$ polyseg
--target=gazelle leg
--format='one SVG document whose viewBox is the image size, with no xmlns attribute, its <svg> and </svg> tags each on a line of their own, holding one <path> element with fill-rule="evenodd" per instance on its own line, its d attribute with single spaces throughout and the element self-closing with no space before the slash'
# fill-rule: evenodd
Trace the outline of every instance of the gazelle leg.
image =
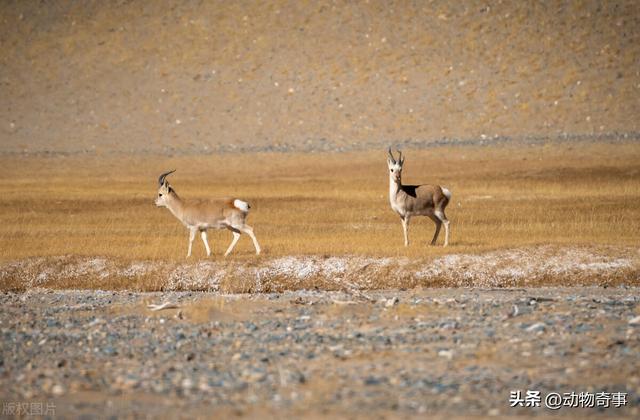
<svg viewBox="0 0 640 420">
<path fill-rule="evenodd" d="M 444 223 L 445 231 L 445 241 L 443 246 L 448 246 L 449 238 L 449 220 L 446 219 L 442 222 Z"/>
<path fill-rule="evenodd" d="M 207 255 L 208 256 L 212 255 L 211 254 L 211 252 L 207 239 L 207 235 L 206 230 L 202 230 L 201 233 L 201 237 L 206 249 Z"/>
<path fill-rule="evenodd" d="M 438 217 L 434 215 L 434 216 L 431 217 L 434 222 L 436 226 L 436 227 L 433 238 L 431 242 L 431 245 L 435 245 L 441 228 L 442 222 Z"/>
<path fill-rule="evenodd" d="M 192 229 L 194 228 L 190 229 L 190 233 L 188 249 L 187 257 L 190 257 L 192 252 L 192 243 L 195 237 L 196 233 L 196 229 Z"/>
<path fill-rule="evenodd" d="M 403 228 L 404 236 L 404 240 L 405 246 L 408 246 L 409 244 L 408 230 L 409 220 L 409 216 L 406 216 L 401 218 Z"/>
<path fill-rule="evenodd" d="M 448 246 L 449 238 L 449 222 L 445 215 L 443 211 L 436 211 L 435 213 L 435 217 L 437 218 L 439 222 L 443 223 L 445 228 L 445 239 L 443 247 L 444 246 Z M 436 242 L 432 242 L 433 245 Z M 439 231 L 439 226 L 438 229 Z"/>
<path fill-rule="evenodd" d="M 259 255 L 261 251 L 261 248 L 254 233 L 252 228 L 248 225 L 244 225 L 244 227 L 240 230 L 250 236 L 253 242 L 256 251 L 256 255 Z"/>
<path fill-rule="evenodd" d="M 232 251 L 240 237 L 240 233 L 234 230 L 233 231 L 233 238 L 231 243 L 226 251 L 224 255 L 226 257 Z"/>
</svg>

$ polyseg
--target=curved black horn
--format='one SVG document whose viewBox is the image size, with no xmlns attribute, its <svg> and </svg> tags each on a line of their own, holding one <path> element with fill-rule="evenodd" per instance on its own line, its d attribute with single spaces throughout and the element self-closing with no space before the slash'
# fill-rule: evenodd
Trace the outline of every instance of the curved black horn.
<svg viewBox="0 0 640 420">
<path fill-rule="evenodd" d="M 397 149 L 397 152 L 399 155 L 398 161 L 401 162 L 403 161 L 402 154 L 402 152 L 401 151 Z"/>
<path fill-rule="evenodd" d="M 391 151 L 391 147 L 388 148 L 388 153 L 390 158 L 393 163 L 396 163 L 395 159 Z"/>
<path fill-rule="evenodd" d="M 173 171 L 166 172 L 160 175 L 159 179 L 158 180 L 160 186 L 162 186 L 164 184 L 166 176 L 167 176 L 172 173 L 176 171 L 175 170 L 171 170 Z"/>
</svg>

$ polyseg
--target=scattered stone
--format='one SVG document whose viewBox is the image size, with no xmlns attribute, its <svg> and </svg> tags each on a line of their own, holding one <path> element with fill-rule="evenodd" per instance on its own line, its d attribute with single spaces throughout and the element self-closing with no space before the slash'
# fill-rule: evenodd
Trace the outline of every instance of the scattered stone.
<svg viewBox="0 0 640 420">
<path fill-rule="evenodd" d="M 65 393 L 65 389 L 62 385 L 58 384 L 55 384 L 51 389 L 51 393 L 55 396 L 61 396 Z"/>
<path fill-rule="evenodd" d="M 536 323 L 526 328 L 525 331 L 530 332 L 541 332 L 545 331 L 546 327 L 547 326 L 543 323 Z"/>
<path fill-rule="evenodd" d="M 399 298 L 396 296 L 389 298 L 387 301 L 386 299 L 385 307 L 391 307 L 398 304 L 399 302 Z"/>
<path fill-rule="evenodd" d="M 182 380 L 181 385 L 182 388 L 188 390 L 192 389 L 194 387 L 194 383 L 192 379 L 187 377 Z"/>
<path fill-rule="evenodd" d="M 438 352 L 438 356 L 451 360 L 452 359 L 454 354 L 453 351 L 449 350 L 441 350 Z"/>
<path fill-rule="evenodd" d="M 78 417 L 89 413 L 106 412 L 122 417 L 135 417 L 142 409 L 149 416 L 169 416 L 174 410 L 201 409 L 204 402 L 211 415 L 219 415 L 216 406 L 247 414 L 259 406 L 269 410 L 312 410 L 316 401 L 332 413 L 353 415 L 345 406 L 393 417 L 448 414 L 465 417 L 480 413 L 500 415 L 515 382 L 524 390 L 554 391 L 577 378 L 571 376 L 588 369 L 593 380 L 589 384 L 594 391 L 610 391 L 609 371 L 640 371 L 637 325 L 632 323 L 639 300 L 636 288 L 536 288 L 535 304 L 531 304 L 531 290 L 421 289 L 370 292 L 371 300 L 344 292 L 307 291 L 227 296 L 214 293 L 172 292 L 148 293 L 85 291 L 62 291 L 0 294 L 0 338 L 8 350 L 0 357 L 0 386 L 11 400 L 45 401 L 89 391 L 98 396 L 74 406 L 60 406 L 61 416 Z M 140 302 L 178 302 L 185 320 L 168 315 L 161 320 Z M 628 393 L 628 401 L 638 401 L 638 375 L 626 375 L 616 387 Z M 193 316 L 200 308 L 199 300 L 215 297 L 219 318 Z M 107 404 L 129 392 L 150 397 L 136 401 L 136 409 L 128 404 Z M 508 309 L 518 312 L 517 318 L 504 316 Z M 344 302 L 357 299 L 357 304 L 335 305 L 335 301 Z M 623 407 L 615 414 L 628 415 L 631 408 Z M 526 357 L 527 371 L 518 369 Z"/>
</svg>

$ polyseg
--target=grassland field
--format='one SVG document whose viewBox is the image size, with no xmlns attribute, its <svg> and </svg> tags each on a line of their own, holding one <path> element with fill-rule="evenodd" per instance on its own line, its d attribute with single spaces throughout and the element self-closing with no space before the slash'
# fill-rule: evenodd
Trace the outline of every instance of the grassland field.
<svg viewBox="0 0 640 420">
<path fill-rule="evenodd" d="M 640 150 L 637 144 L 615 145 L 580 144 L 517 148 L 482 147 L 438 148 L 422 151 L 407 151 L 403 183 L 429 183 L 447 186 L 454 194 L 446 212 L 453 228 L 450 248 L 427 246 L 435 227 L 429 218 L 414 218 L 410 228 L 411 245 L 403 247 L 401 222 L 389 206 L 385 151 L 341 154 L 271 154 L 173 157 L 115 157 L 19 158 L 3 159 L 0 189 L 0 244 L 3 260 L 62 254 L 97 255 L 127 259 L 185 259 L 188 231 L 165 209 L 156 208 L 153 202 L 157 189 L 157 176 L 165 170 L 178 169 L 169 179 L 179 195 L 185 200 L 232 196 L 248 200 L 253 205 L 248 221 L 253 226 L 267 256 L 306 254 L 391 256 L 418 257 L 456 252 L 475 252 L 537 244 L 588 245 L 596 244 L 628 246 L 637 245 L 640 237 Z M 230 241 L 230 231 L 210 231 L 215 260 L 219 258 Z M 231 258 L 254 259 L 251 242 L 243 237 Z M 194 261 L 206 257 L 201 242 L 194 243 Z"/>
</svg>

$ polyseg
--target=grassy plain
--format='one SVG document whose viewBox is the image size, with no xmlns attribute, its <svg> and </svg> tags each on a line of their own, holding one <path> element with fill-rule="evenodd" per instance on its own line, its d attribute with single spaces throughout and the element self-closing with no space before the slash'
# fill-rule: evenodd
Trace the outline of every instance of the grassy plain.
<svg viewBox="0 0 640 420">
<path fill-rule="evenodd" d="M 415 151 L 408 150 L 403 178 L 404 183 L 437 183 L 448 187 L 454 194 L 447 211 L 453 229 L 450 248 L 427 246 L 435 227 L 429 219 L 416 217 L 411 225 L 411 247 L 403 247 L 401 223 L 389 207 L 385 152 L 305 154 L 237 154 L 169 157 L 151 156 L 0 157 L 0 249 L 3 262 L 33 256 L 74 255 L 102 256 L 125 260 L 143 259 L 184 261 L 188 237 L 186 229 L 165 209 L 156 208 L 153 203 L 160 171 L 178 169 L 170 178 L 175 190 L 185 199 L 234 195 L 248 200 L 253 207 L 249 219 L 267 257 L 290 255 L 356 255 L 426 257 L 452 253 L 472 253 L 540 244 L 575 245 L 637 245 L 640 241 L 640 145 L 579 143 L 536 146 L 446 147 Z M 232 237 L 229 231 L 212 231 L 209 236 L 215 259 L 220 259 Z M 230 259 L 255 259 L 250 239 L 242 237 Z M 206 258 L 200 239 L 195 243 L 193 260 Z"/>
</svg>

